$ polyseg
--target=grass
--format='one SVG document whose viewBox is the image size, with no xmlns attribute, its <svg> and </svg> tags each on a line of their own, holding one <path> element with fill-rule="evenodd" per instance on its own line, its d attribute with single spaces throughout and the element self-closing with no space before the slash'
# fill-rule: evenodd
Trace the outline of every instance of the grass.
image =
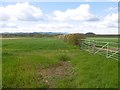
<svg viewBox="0 0 120 90">
<path fill-rule="evenodd" d="M 9 39 L 3 39 L 3 49 L 2 56 L 3 54 L 2 65 L 3 70 L 2 73 L 2 80 L 3 88 L 8 88 L 6 87 L 13 88 L 29 88 L 27 87 L 36 88 L 46 88 L 50 87 L 57 88 L 117 88 L 118 86 L 118 62 L 112 59 L 108 59 L 103 56 L 98 55 L 94 55 L 85 51 L 79 49 L 79 47 L 73 46 L 60 40 L 55 39 L 51 38 L 31 38 L 27 39 L 23 38 L 25 39 L 13 39 L 7 40 Z M 52 74 L 51 73 L 51 72 L 56 73 L 56 75 Z M 48 77 L 44 76 L 46 75 L 50 76 Z M 49 72 L 47 74 L 46 70 L 47 71 Z M 45 75 L 41 74 L 45 73 Z M 70 71 L 68 69 L 69 67 Z M 68 64 L 63 64 L 66 63 Z"/>
<path fill-rule="evenodd" d="M 118 47 L 120 44 L 117 37 L 116 38 L 110 37 L 111 38 L 98 37 L 88 37 L 87 40 L 89 40 L 100 41 L 95 44 L 98 45 L 102 45 L 102 46 L 106 44 L 107 43 L 102 43 L 105 42 L 109 42 L 109 48 L 120 48 Z"/>
<path fill-rule="evenodd" d="M 89 40 L 93 40 L 106 42 L 116 42 L 114 43 L 118 42 L 118 38 L 114 38 L 112 37 L 108 38 L 100 37 L 90 37 L 86 38 Z"/>
<path fill-rule="evenodd" d="M 70 57 L 68 55 L 64 54 L 60 54 L 59 56 L 59 60 L 64 61 L 70 61 Z"/>
</svg>

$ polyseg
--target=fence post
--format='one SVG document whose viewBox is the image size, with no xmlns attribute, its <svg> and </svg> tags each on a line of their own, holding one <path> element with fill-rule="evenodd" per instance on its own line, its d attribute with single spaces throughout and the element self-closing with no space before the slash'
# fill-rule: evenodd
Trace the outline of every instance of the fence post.
<svg viewBox="0 0 120 90">
<path fill-rule="evenodd" d="M 93 39 L 92 47 L 92 51 L 94 54 L 95 50 L 95 41 Z"/>
<path fill-rule="evenodd" d="M 107 47 L 106 54 L 106 58 L 108 58 L 109 52 L 109 42 L 107 42 L 107 46 L 106 49 Z"/>
</svg>

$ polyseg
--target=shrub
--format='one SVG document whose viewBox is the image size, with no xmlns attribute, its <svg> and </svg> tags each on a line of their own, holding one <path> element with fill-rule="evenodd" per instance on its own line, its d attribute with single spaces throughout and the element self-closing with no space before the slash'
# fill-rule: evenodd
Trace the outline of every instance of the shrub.
<svg viewBox="0 0 120 90">
<path fill-rule="evenodd" d="M 85 40 L 85 35 L 84 34 L 76 33 L 74 34 L 69 34 L 56 36 L 56 38 L 61 39 L 65 41 L 70 43 L 71 44 L 80 46 L 81 43 L 84 38 Z"/>
<path fill-rule="evenodd" d="M 70 43 L 74 45 L 80 45 L 83 38 L 84 39 L 85 39 L 85 35 L 83 34 L 75 33 L 77 34 L 70 34 L 66 35 L 64 40 L 69 42 Z"/>
<path fill-rule="evenodd" d="M 58 58 L 59 58 L 60 61 L 69 61 L 70 59 L 70 57 L 68 55 L 64 54 L 60 54 Z"/>
</svg>

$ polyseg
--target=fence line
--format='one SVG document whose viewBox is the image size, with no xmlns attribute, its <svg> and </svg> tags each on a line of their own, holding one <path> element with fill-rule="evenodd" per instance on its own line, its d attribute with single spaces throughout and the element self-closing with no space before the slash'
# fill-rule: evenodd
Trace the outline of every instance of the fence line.
<svg viewBox="0 0 120 90">
<path fill-rule="evenodd" d="M 108 58 L 112 58 L 116 60 L 120 61 L 119 59 L 120 49 L 119 47 L 118 47 L 120 43 L 112 42 L 106 42 L 91 40 L 82 40 L 81 47 L 81 49 L 83 49 L 94 54 L 98 54 L 96 53 L 103 55 L 107 56 L 105 57 Z"/>
</svg>

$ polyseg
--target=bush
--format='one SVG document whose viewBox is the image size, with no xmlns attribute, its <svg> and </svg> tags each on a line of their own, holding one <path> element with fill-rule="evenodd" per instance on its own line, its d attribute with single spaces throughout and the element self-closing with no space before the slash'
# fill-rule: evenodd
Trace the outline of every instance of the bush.
<svg viewBox="0 0 120 90">
<path fill-rule="evenodd" d="M 69 34 L 64 37 L 64 40 L 69 42 L 71 44 L 76 45 L 80 45 L 83 38 L 84 39 L 85 39 L 85 35 L 83 34 L 75 33 L 77 34 Z"/>
<path fill-rule="evenodd" d="M 70 61 L 70 57 L 68 55 L 64 54 L 60 54 L 59 56 L 59 60 L 62 61 Z"/>
</svg>

